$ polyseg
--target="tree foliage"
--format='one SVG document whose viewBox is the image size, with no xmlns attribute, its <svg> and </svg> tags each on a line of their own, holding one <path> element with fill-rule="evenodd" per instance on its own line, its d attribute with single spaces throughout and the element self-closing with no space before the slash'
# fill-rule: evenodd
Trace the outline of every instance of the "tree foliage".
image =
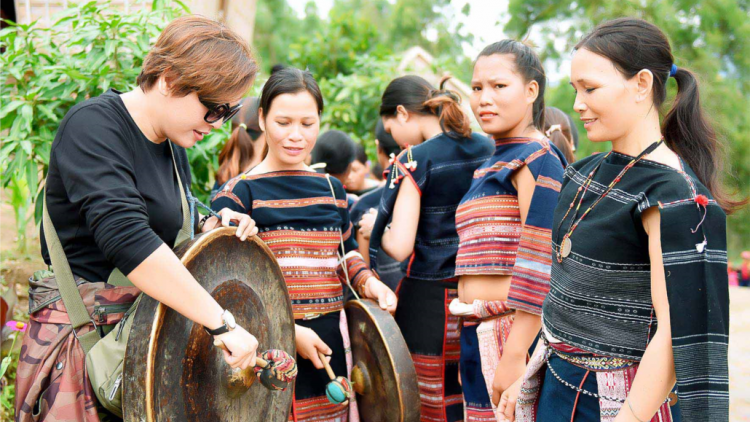
<svg viewBox="0 0 750 422">
<path fill-rule="evenodd" d="M 387 0 L 337 0 L 325 19 L 317 17 L 317 9 L 312 1 L 307 4 L 305 17 L 299 18 L 285 14 L 284 19 L 298 20 L 285 46 L 287 54 L 283 59 L 279 54 L 264 60 L 269 66 L 280 61 L 312 72 L 320 84 L 326 103 L 323 119 L 324 129 L 336 129 L 344 131 L 363 144 L 373 160 L 375 155 L 374 130 L 377 121 L 381 95 L 388 83 L 399 74 L 397 67 L 400 54 L 412 46 L 420 46 L 435 55 L 441 68 L 467 80 L 471 72 L 470 58 L 463 54 L 463 43 L 471 41 L 471 36 L 460 35 L 461 26 L 451 24 L 450 0 L 398 0 L 393 3 Z M 256 33 L 256 41 L 266 36 L 265 32 Z M 468 13 L 468 8 L 459 13 Z M 259 0 L 273 2 L 277 0 Z"/>
<path fill-rule="evenodd" d="M 0 31 L 0 44 L 6 51 L 0 57 L 0 80 L 5 81 L 0 86 L 0 130 L 3 134 L 0 150 L 0 186 L 9 189 L 9 202 L 14 207 L 20 251 L 26 252 L 26 228 L 32 217 L 38 222 L 41 218 L 41 194 L 49 160 L 50 148 L 61 120 L 73 106 L 86 99 L 100 95 L 111 88 L 124 91 L 133 89 L 144 58 L 168 21 L 188 11 L 181 3 L 156 4 L 153 10 L 139 10 L 129 14 L 123 14 L 108 3 L 91 1 L 63 12 L 49 28 L 43 28 L 36 22 L 26 25 L 10 23 L 11 26 Z M 207 138 L 200 147 L 189 150 L 193 168 L 194 189 L 201 193 L 208 190 L 205 185 L 215 159 L 210 159 L 214 154 L 217 146 L 227 134 Z"/>
<path fill-rule="evenodd" d="M 327 17 L 319 18 L 317 6 L 313 0 L 306 4 L 304 17 L 298 17 L 284 0 L 259 0 L 254 43 L 266 70 L 278 62 L 315 64 L 317 73 L 326 77 L 334 77 L 339 73 L 350 74 L 353 70 L 351 66 L 358 54 L 367 54 L 375 58 L 381 58 L 402 52 L 413 46 L 421 46 L 438 58 L 443 58 L 448 70 L 465 79 L 470 73 L 470 59 L 463 54 L 464 44 L 473 41 L 472 35 L 462 35 L 462 24 L 455 24 L 455 16 L 459 13 L 468 14 L 469 8 L 458 11 L 454 10 L 449 0 L 351 0 L 336 0 Z"/>
</svg>

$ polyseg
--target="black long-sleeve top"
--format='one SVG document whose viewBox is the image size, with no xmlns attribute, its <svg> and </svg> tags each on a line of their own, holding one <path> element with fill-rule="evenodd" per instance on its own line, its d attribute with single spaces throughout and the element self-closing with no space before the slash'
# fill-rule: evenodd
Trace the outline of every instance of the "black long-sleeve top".
<svg viewBox="0 0 750 422">
<path fill-rule="evenodd" d="M 168 141 L 157 144 L 148 140 L 133 121 L 117 91 L 111 90 L 99 96 L 85 101 L 72 108 L 61 122 L 51 149 L 46 189 L 48 209 L 73 273 L 89 281 L 106 281 L 115 266 L 127 275 L 164 242 L 172 248 L 182 223 L 181 199 Z M 186 153 L 183 148 L 173 145 L 175 157 L 181 178 L 186 187 L 190 186 L 190 171 Z M 42 229 L 41 249 L 45 263 L 50 262 Z"/>
</svg>

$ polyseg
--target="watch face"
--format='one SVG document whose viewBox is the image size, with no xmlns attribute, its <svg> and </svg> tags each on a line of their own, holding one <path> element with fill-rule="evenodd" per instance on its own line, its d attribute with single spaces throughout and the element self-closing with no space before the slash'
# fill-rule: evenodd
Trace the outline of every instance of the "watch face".
<svg viewBox="0 0 750 422">
<path fill-rule="evenodd" d="M 229 329 L 235 329 L 236 327 L 236 322 L 234 317 L 229 311 L 225 311 L 223 317 L 224 321 Z"/>
</svg>

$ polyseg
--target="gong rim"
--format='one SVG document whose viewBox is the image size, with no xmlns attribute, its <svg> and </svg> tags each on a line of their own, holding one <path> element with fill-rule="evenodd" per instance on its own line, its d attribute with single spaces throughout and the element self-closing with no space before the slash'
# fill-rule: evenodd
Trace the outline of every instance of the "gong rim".
<svg viewBox="0 0 750 422">
<path fill-rule="evenodd" d="M 139 346 L 134 348 L 136 352 L 140 349 L 142 359 L 137 358 L 138 354 L 134 354 L 126 365 L 131 367 L 129 371 L 130 375 L 126 377 L 124 368 L 124 377 L 138 382 L 138 377 L 133 374 L 141 368 L 145 372 L 138 383 L 140 386 L 132 388 L 133 392 L 128 398 L 128 402 L 141 402 L 131 414 L 125 420 L 145 420 L 151 422 L 159 420 L 165 411 L 164 404 L 156 402 L 164 399 L 163 375 L 157 375 L 157 369 L 163 369 L 166 361 L 160 360 L 169 341 L 166 337 L 171 331 L 163 332 L 162 327 L 166 330 L 172 330 L 173 324 L 166 328 L 167 320 L 171 321 L 174 317 L 172 309 L 148 297 L 144 297 L 156 304 L 148 308 L 153 312 L 145 311 L 147 316 L 140 319 L 144 322 L 141 329 L 142 339 L 138 340 Z M 229 258 L 235 258 L 236 263 L 230 266 L 231 270 L 236 272 L 239 265 L 248 265 L 248 271 L 253 271 L 257 268 L 264 268 L 264 273 L 257 280 L 273 280 L 275 285 L 270 293 L 261 293 L 265 284 L 248 283 L 255 278 L 255 274 L 251 273 L 244 274 L 244 270 L 239 270 L 244 276 L 244 285 L 277 305 L 273 300 L 283 297 L 286 303 L 286 312 L 282 311 L 275 313 L 279 318 L 280 324 L 266 333 L 265 346 L 263 339 L 251 327 L 250 320 L 257 321 L 258 315 L 252 317 L 245 315 L 248 321 L 247 329 L 257 337 L 262 347 L 270 346 L 283 348 L 292 355 L 296 354 L 296 349 L 294 343 L 294 330 L 285 325 L 293 327 L 294 321 L 288 292 L 282 271 L 271 249 L 256 236 L 252 236 L 242 242 L 243 248 L 255 248 L 253 254 L 262 260 L 246 264 L 237 258 L 237 250 L 228 252 Z M 236 228 L 220 228 L 201 235 L 175 249 L 175 253 L 180 257 L 181 263 L 189 268 L 196 265 L 193 260 L 207 258 L 198 256 L 207 248 L 218 248 L 228 243 L 232 245 L 232 239 L 220 239 L 225 238 L 236 237 Z M 283 393 L 279 392 L 273 394 L 284 394 L 284 396 L 271 397 L 256 393 L 252 393 L 254 398 L 258 397 L 264 400 L 257 405 L 270 410 L 277 410 L 286 406 L 285 399 L 291 404 L 292 397 L 289 392 L 294 392 L 291 384 L 289 389 Z M 199 281 L 203 287 L 218 301 L 216 294 L 224 284 L 233 280 L 230 276 L 228 280 L 218 279 L 210 279 L 210 281 Z M 179 390 L 169 390 L 174 392 L 181 391 L 187 391 L 188 385 L 179 384 Z M 189 373 L 191 367 L 181 366 L 179 371 L 184 374 Z M 186 333 L 188 343 L 194 338 L 189 327 Z M 123 390 L 123 404 L 126 404 L 126 390 Z M 244 403 L 248 403 L 249 397 L 240 400 Z M 218 239 L 219 243 L 215 246 L 210 245 Z M 276 287 L 283 287 L 283 295 Z M 199 272 L 195 277 L 206 275 Z M 242 318 L 238 314 L 238 323 Z M 239 254 L 249 249 L 242 249 Z M 209 362 L 202 365 L 211 366 Z M 162 380 L 157 382 L 157 376 Z M 177 408 L 183 409 L 182 405 Z"/>
<path fill-rule="evenodd" d="M 146 365 L 146 402 L 147 422 L 155 421 L 154 412 L 154 394 L 155 358 L 157 341 L 162 328 L 165 310 L 169 308 L 159 302 L 156 311 L 148 343 L 149 343 L 147 360 Z M 203 250 L 208 246 L 209 242 L 220 237 L 235 236 L 236 229 L 229 227 L 224 227 L 210 231 L 203 235 L 195 242 L 189 245 L 180 260 L 184 266 L 188 263 Z M 252 236 L 244 240 L 252 242 L 264 249 L 264 252 L 276 261 L 275 256 L 268 246 L 256 236 Z"/>
<path fill-rule="evenodd" d="M 408 382 L 411 378 L 415 384 L 411 390 L 415 392 L 415 398 L 419 404 L 419 393 L 418 382 L 416 376 L 416 370 L 405 340 L 401 337 L 401 347 L 408 352 L 408 362 L 405 367 L 401 367 L 405 364 L 396 361 L 390 343 L 386 340 L 386 333 L 382 330 L 387 327 L 400 333 L 400 329 L 391 314 L 380 308 L 378 304 L 371 299 L 366 299 L 352 300 L 348 301 L 345 305 L 345 311 L 351 308 L 356 308 L 367 314 L 372 321 L 378 321 L 374 325 L 387 353 L 389 366 L 392 373 L 404 375 L 398 377 L 399 381 L 396 383 L 396 387 L 400 413 L 399 420 L 405 422 L 407 417 L 406 412 L 406 406 L 404 401 L 407 390 L 403 387 L 402 382 Z M 383 317 L 377 316 L 376 313 L 381 313 Z M 421 409 L 417 408 L 418 413 Z"/>
</svg>

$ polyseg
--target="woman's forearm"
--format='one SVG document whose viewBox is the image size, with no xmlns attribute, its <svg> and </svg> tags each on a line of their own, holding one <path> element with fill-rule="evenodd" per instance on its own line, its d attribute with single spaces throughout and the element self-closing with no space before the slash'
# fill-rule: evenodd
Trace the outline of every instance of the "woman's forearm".
<svg viewBox="0 0 750 422">
<path fill-rule="evenodd" d="M 541 327 L 541 316 L 523 311 L 517 310 L 515 314 L 511 330 L 507 340 L 503 347 L 503 356 L 518 357 L 526 357 L 533 342 L 537 336 Z"/>
<path fill-rule="evenodd" d="M 223 309 L 203 287 L 199 284 L 167 245 L 164 244 L 158 248 L 131 272 L 126 276 L 134 285 L 149 296 L 169 307 L 196 323 L 212 329 L 220 327 L 223 323 L 221 316 Z"/>
<path fill-rule="evenodd" d="M 638 369 L 629 394 L 629 403 L 623 404 L 620 412 L 632 417 L 634 412 L 637 419 L 630 418 L 626 419 L 636 421 L 639 419 L 645 421 L 650 420 L 667 397 L 676 382 L 671 337 L 668 327 L 660 326 L 656 334 L 647 347 Z"/>
<path fill-rule="evenodd" d="M 649 237 L 648 241 L 649 255 L 651 266 L 651 296 L 658 327 L 656 333 L 647 346 L 629 393 L 628 400 L 622 407 L 618 416 L 618 421 L 627 420 L 635 421 L 640 420 L 650 420 L 670 392 L 676 381 L 671 335 L 671 324 L 670 305 L 668 300 L 664 267 L 662 255 L 660 214 L 657 207 L 651 207 L 642 213 L 642 220 L 644 228 Z"/>
<path fill-rule="evenodd" d="M 369 245 L 369 239 L 365 238 L 358 230 L 356 233 L 356 240 L 358 245 L 358 249 L 364 261 L 368 268 L 370 268 Z"/>
<path fill-rule="evenodd" d="M 382 237 L 382 249 L 390 256 L 398 261 L 403 261 L 410 257 L 413 253 L 420 216 L 421 196 L 415 184 L 407 181 L 412 179 L 405 178 L 399 190 L 397 198 L 394 206 L 393 215 L 391 220 L 390 229 L 386 229 Z"/>
</svg>

